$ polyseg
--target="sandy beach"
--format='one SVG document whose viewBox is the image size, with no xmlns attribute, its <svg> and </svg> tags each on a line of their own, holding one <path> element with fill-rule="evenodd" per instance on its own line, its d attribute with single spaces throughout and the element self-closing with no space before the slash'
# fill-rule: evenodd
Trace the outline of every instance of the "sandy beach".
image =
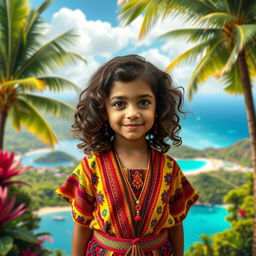
<svg viewBox="0 0 256 256">
<path fill-rule="evenodd" d="M 55 206 L 57 207 L 53 206 L 55 207 L 45 207 L 41 208 L 33 213 L 37 214 L 38 216 L 46 214 L 51 213 L 66 212 L 72 211 L 70 210 L 72 209 L 68 206 Z"/>
<path fill-rule="evenodd" d="M 25 155 L 30 155 L 38 153 L 41 153 L 53 151 L 51 148 L 40 148 L 42 149 L 37 149 L 29 151 L 30 152 L 25 153 Z"/>
<path fill-rule="evenodd" d="M 185 159 L 188 160 L 192 160 L 205 161 L 206 163 L 203 167 L 196 170 L 192 170 L 192 171 L 185 172 L 186 175 L 193 175 L 198 174 L 202 172 L 206 172 L 211 171 L 218 170 L 224 167 L 225 163 L 225 161 L 220 159 L 202 158 L 194 158 L 192 159 Z"/>
</svg>

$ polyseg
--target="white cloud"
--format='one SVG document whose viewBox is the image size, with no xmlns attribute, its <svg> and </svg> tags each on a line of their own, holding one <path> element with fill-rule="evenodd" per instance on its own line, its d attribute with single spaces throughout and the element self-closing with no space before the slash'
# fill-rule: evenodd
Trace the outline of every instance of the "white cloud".
<svg viewBox="0 0 256 256">
<path fill-rule="evenodd" d="M 122 49 L 126 47 L 130 44 L 136 42 L 136 33 L 134 33 L 134 25 L 129 26 L 125 27 L 118 26 L 114 27 L 108 22 L 104 22 L 99 20 L 88 20 L 83 12 L 79 9 L 73 10 L 67 8 L 63 8 L 53 15 L 49 32 L 49 37 L 53 37 L 70 29 L 74 28 L 80 36 L 77 39 L 74 48 L 76 51 L 85 57 L 90 56 L 97 57 L 109 58 L 115 54 Z"/>
<path fill-rule="evenodd" d="M 153 64 L 157 66 L 158 68 L 163 69 L 170 63 L 170 59 L 165 55 L 162 54 L 158 49 L 154 48 L 140 53 L 140 55 L 141 55 L 146 58 L 146 60 L 151 62 Z"/>
</svg>

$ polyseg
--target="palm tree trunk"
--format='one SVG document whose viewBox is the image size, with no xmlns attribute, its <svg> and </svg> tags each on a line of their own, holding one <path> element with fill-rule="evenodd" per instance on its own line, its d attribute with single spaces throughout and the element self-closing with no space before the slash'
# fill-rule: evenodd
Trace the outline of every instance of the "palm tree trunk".
<svg viewBox="0 0 256 256">
<path fill-rule="evenodd" d="M 254 174 L 253 188 L 254 198 L 254 230 L 253 237 L 252 252 L 252 256 L 256 256 L 256 120 L 254 104 L 253 102 L 252 87 L 250 80 L 250 78 L 244 50 L 240 52 L 240 53 L 237 60 L 239 72 L 241 77 L 241 79 L 243 86 L 246 109 L 248 124 L 249 131 L 251 144 L 252 154 L 252 162 Z"/>
<path fill-rule="evenodd" d="M 4 135 L 5 127 L 7 116 L 7 112 L 6 110 L 2 110 L 0 113 L 0 150 L 3 149 L 4 143 Z"/>
</svg>

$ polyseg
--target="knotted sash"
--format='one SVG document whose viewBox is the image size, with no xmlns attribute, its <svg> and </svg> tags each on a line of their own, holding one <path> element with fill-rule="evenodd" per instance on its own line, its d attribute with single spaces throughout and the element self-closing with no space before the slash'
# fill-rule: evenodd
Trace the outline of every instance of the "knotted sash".
<svg viewBox="0 0 256 256">
<path fill-rule="evenodd" d="M 157 235 L 154 235 L 141 238 L 129 239 L 118 238 L 116 237 L 110 236 L 100 231 L 95 230 L 92 239 L 95 239 L 103 248 L 108 250 L 111 251 L 119 253 L 125 253 L 125 256 L 144 256 L 144 253 L 152 251 L 162 246 L 168 239 L 168 233 L 166 229 L 165 228 L 162 232 Z"/>
</svg>

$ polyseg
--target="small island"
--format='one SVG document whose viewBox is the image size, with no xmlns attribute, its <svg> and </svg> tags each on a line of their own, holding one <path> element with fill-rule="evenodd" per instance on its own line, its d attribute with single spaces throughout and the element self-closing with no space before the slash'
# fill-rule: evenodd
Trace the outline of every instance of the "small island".
<svg viewBox="0 0 256 256">
<path fill-rule="evenodd" d="M 36 163 L 48 163 L 65 162 L 71 162 L 78 161 L 75 158 L 68 154 L 62 151 L 53 151 L 55 152 L 51 152 L 41 157 L 36 158 L 34 161 Z"/>
</svg>

